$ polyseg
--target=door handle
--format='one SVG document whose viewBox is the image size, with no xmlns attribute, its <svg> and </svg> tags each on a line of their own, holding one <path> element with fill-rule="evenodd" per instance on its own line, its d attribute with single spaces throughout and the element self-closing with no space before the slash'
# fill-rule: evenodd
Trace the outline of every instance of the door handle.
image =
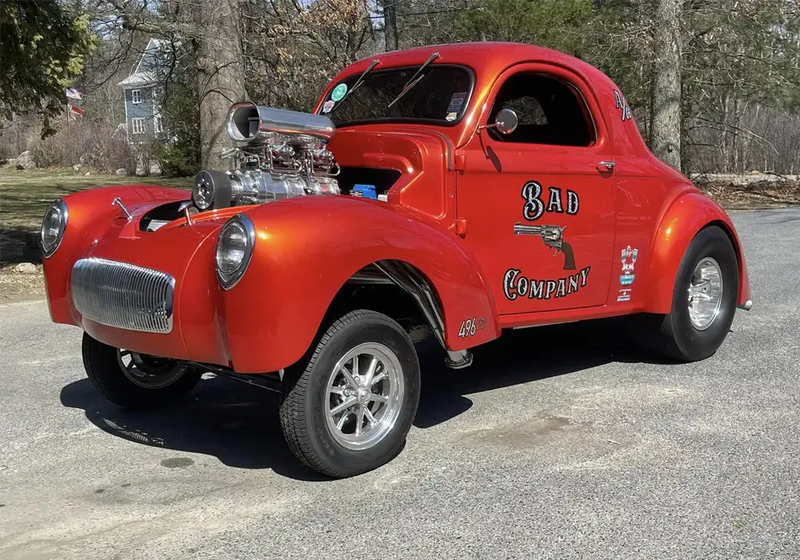
<svg viewBox="0 0 800 560">
<path fill-rule="evenodd" d="M 602 173 L 608 173 L 613 172 L 616 165 L 616 161 L 599 161 L 596 166 L 597 170 Z"/>
</svg>

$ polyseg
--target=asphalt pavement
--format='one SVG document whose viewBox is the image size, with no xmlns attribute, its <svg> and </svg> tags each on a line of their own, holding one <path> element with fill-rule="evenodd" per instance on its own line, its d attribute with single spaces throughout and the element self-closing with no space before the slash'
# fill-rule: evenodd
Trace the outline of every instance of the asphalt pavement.
<svg viewBox="0 0 800 560">
<path fill-rule="evenodd" d="M 672 558 L 800 558 L 800 249 L 800 209 L 734 213 L 750 268 L 754 308 L 738 312 L 728 339 L 714 357 L 696 364 L 657 363 L 631 345 L 615 320 L 523 330 L 477 350 L 474 368 L 457 372 L 445 370 L 436 351 L 423 354 L 423 399 L 405 450 L 396 460 L 376 471 L 349 480 L 325 480 L 298 465 L 278 431 L 276 396 L 223 378 L 203 381 L 185 405 L 159 412 L 130 413 L 105 402 L 86 380 L 80 357 L 80 330 L 50 323 L 44 301 L 0 306 L 0 559 L 62 559 L 439 558 Z"/>
</svg>

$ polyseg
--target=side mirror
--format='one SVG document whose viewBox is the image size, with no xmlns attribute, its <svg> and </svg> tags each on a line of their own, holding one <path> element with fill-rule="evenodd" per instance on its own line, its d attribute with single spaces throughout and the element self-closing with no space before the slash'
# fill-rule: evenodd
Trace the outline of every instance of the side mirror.
<svg viewBox="0 0 800 560">
<path fill-rule="evenodd" d="M 478 132 L 485 129 L 495 129 L 502 134 L 505 135 L 512 133 L 518 127 L 518 117 L 514 110 L 506 108 L 499 111 L 493 124 L 478 126 Z"/>
<path fill-rule="evenodd" d="M 497 114 L 495 122 L 495 128 L 502 134 L 506 135 L 514 132 L 518 125 L 518 117 L 514 110 L 508 108 L 504 108 Z"/>
</svg>

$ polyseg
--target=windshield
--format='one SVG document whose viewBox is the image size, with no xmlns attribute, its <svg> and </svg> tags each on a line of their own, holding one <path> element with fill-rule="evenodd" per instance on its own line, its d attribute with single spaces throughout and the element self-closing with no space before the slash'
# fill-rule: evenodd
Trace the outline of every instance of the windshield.
<svg viewBox="0 0 800 560">
<path fill-rule="evenodd" d="M 444 125 L 454 125 L 460 120 L 467 106 L 473 83 L 472 72 L 465 67 L 434 64 L 425 68 L 415 79 L 415 84 L 390 107 L 390 103 L 397 98 L 407 83 L 419 70 L 420 66 L 374 70 L 366 74 L 361 85 L 350 91 L 360 77 L 358 73 L 338 83 L 328 94 L 319 112 L 329 117 L 336 126 L 372 122 L 406 122 L 413 121 Z"/>
</svg>

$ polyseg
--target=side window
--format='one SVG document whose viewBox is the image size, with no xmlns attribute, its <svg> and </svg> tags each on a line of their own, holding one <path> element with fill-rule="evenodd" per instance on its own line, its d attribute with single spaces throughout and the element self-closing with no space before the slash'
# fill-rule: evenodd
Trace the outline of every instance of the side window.
<svg viewBox="0 0 800 560">
<path fill-rule="evenodd" d="M 572 85 L 560 79 L 537 73 L 527 73 L 523 72 L 508 78 L 497 93 L 488 121 L 492 123 L 501 109 L 508 108 L 514 110 L 517 114 L 519 121 L 517 129 L 509 135 L 503 135 L 493 129 L 489 129 L 491 135 L 495 140 L 507 143 L 522 143 L 585 147 L 595 143 L 595 130 L 584 101 L 577 89 Z"/>
</svg>

